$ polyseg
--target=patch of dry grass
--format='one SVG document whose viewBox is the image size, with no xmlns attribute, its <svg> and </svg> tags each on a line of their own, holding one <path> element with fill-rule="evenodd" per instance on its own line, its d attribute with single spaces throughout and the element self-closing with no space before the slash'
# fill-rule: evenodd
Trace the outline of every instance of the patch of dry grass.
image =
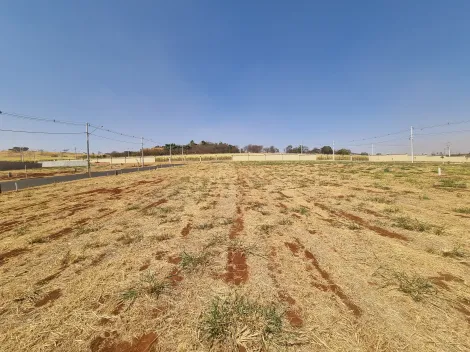
<svg viewBox="0 0 470 352">
<path fill-rule="evenodd" d="M 301 351 L 421 351 L 464 350 L 470 343 L 468 324 L 470 309 L 466 296 L 470 279 L 468 234 L 467 193 L 465 188 L 437 185 L 434 164 L 307 163 L 247 163 L 189 164 L 182 168 L 166 169 L 45 186 L 28 191 L 0 194 L 0 288 L 0 346 L 7 351 L 41 351 L 49 350 L 105 352 L 107 346 L 134 346 L 136 351 Z M 470 181 L 470 168 L 465 165 L 440 165 L 449 179 L 464 185 Z M 390 268 L 377 276 L 377 267 Z M 420 321 L 409 319 L 411 311 Z"/>
</svg>

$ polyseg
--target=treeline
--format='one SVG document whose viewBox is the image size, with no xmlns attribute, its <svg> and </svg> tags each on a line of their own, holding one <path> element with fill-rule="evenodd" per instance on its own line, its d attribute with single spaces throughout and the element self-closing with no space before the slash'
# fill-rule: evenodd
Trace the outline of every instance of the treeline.
<svg viewBox="0 0 470 352">
<path fill-rule="evenodd" d="M 214 154 L 235 153 L 239 153 L 240 151 L 239 147 L 237 146 L 222 142 L 216 143 L 206 141 L 202 141 L 199 143 L 195 143 L 192 139 L 187 145 L 178 145 L 174 143 L 166 144 L 162 146 L 156 146 L 152 148 L 143 148 L 144 156 L 156 156 L 173 154 Z M 114 151 L 108 154 L 114 157 L 135 156 L 140 156 L 142 151 L 138 150 L 139 151 L 126 151 L 122 152 Z"/>
<path fill-rule="evenodd" d="M 160 146 L 156 146 L 152 148 L 144 148 L 144 156 L 152 156 L 169 155 L 170 153 L 175 155 L 188 154 L 221 154 L 228 153 L 230 154 L 243 152 L 244 153 L 278 153 L 281 151 L 274 146 L 266 146 L 254 144 L 249 144 L 241 148 L 237 146 L 222 142 L 216 143 L 206 141 L 202 141 L 199 143 L 195 143 L 192 139 L 188 144 L 180 145 L 173 143 Z M 307 146 L 303 145 L 295 146 L 289 145 L 282 151 L 286 153 L 294 153 L 298 154 L 302 153 L 317 154 L 333 154 L 333 148 L 330 146 L 324 146 L 320 148 L 315 147 L 311 149 Z M 135 151 L 126 151 L 120 152 L 116 151 L 106 154 L 115 157 L 122 157 L 126 156 L 133 157 L 137 157 L 141 155 L 141 150 Z M 334 150 L 336 155 L 349 155 L 353 154 L 350 149 L 341 148 L 343 149 Z M 368 155 L 368 153 L 364 152 L 359 155 Z"/>
</svg>

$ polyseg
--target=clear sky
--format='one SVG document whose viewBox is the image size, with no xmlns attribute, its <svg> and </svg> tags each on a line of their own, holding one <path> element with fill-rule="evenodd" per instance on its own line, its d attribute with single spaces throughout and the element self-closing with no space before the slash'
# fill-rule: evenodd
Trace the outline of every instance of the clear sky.
<svg viewBox="0 0 470 352">
<path fill-rule="evenodd" d="M 289 144 L 315 146 L 335 143 L 341 146 L 358 144 L 350 141 L 407 129 L 410 125 L 421 126 L 470 119 L 470 0 L 318 1 L 173 0 L 169 1 L 40 1 L 4 0 L 0 4 L 0 110 L 38 116 L 93 123 L 135 135 L 151 138 L 159 143 L 186 143 L 192 140 L 224 141 L 239 145 L 253 143 L 276 146 L 281 149 Z M 0 150 L 22 144 L 32 148 L 85 150 L 85 136 L 25 135 L 0 132 Z M 442 151 L 449 140 L 455 150 L 470 152 L 470 133 L 416 137 L 416 152 Z M 72 127 L 18 120 L 0 116 L 0 128 L 45 131 L 82 131 L 85 127 Z M 126 150 L 137 146 L 92 137 L 92 151 Z M 408 152 L 407 133 L 388 139 L 403 139 L 376 146 L 376 152 Z M 428 130 L 427 133 L 470 129 L 470 123 L 451 127 Z M 356 151 L 371 151 L 368 145 L 352 148 Z"/>
</svg>

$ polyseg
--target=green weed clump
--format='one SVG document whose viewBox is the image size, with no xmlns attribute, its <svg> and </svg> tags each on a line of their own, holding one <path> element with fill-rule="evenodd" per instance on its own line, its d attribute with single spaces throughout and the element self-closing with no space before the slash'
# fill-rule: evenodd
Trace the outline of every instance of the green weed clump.
<svg viewBox="0 0 470 352">
<path fill-rule="evenodd" d="M 216 298 L 212 300 L 208 309 L 203 313 L 199 327 L 201 339 L 211 346 L 227 347 L 231 350 L 240 350 L 240 341 L 242 341 L 246 350 L 261 350 L 263 346 L 281 333 L 283 323 L 282 318 L 282 312 L 274 305 L 265 305 L 242 296 L 238 295 L 224 299 Z"/>
<path fill-rule="evenodd" d="M 422 277 L 418 275 L 408 275 L 403 272 L 394 272 L 394 278 L 397 282 L 398 290 L 404 293 L 409 295 L 413 300 L 417 301 L 421 301 L 425 296 L 436 292 L 435 288 L 431 283 L 429 279 Z"/>
<path fill-rule="evenodd" d="M 467 184 L 463 182 L 458 181 L 454 179 L 448 179 L 447 178 L 440 180 L 440 182 L 438 184 L 439 187 L 450 188 L 455 188 L 460 189 L 467 188 Z"/>
<path fill-rule="evenodd" d="M 433 226 L 425 222 L 423 222 L 417 219 L 413 219 L 409 217 L 403 217 L 405 216 L 401 217 L 397 217 L 394 226 L 408 230 L 414 231 L 423 232 L 430 230 Z"/>
<path fill-rule="evenodd" d="M 455 212 L 463 214 L 470 214 L 470 207 L 461 207 L 459 208 L 455 208 L 454 211 Z"/>
</svg>

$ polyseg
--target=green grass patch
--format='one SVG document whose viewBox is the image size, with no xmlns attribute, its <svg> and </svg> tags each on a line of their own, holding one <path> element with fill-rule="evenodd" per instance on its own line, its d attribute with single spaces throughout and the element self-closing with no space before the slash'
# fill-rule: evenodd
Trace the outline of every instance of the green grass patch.
<svg viewBox="0 0 470 352">
<path fill-rule="evenodd" d="M 408 230 L 414 231 L 423 232 L 430 230 L 432 227 L 432 225 L 422 221 L 408 217 L 403 216 L 401 217 L 397 217 L 395 220 L 394 226 Z"/>
<path fill-rule="evenodd" d="M 459 208 L 454 208 L 454 212 L 460 213 L 463 214 L 470 214 L 470 207 L 461 207 Z"/>
<path fill-rule="evenodd" d="M 223 347 L 229 350 L 240 350 L 240 343 L 247 350 L 264 350 L 266 345 L 281 333 L 283 324 L 282 313 L 275 304 L 263 304 L 243 296 L 235 295 L 228 298 L 215 298 L 210 302 L 209 306 L 202 315 L 199 326 L 200 333 L 199 335 L 203 342 L 207 344 L 211 347 Z M 240 338 L 242 333 L 243 339 Z"/>
</svg>

